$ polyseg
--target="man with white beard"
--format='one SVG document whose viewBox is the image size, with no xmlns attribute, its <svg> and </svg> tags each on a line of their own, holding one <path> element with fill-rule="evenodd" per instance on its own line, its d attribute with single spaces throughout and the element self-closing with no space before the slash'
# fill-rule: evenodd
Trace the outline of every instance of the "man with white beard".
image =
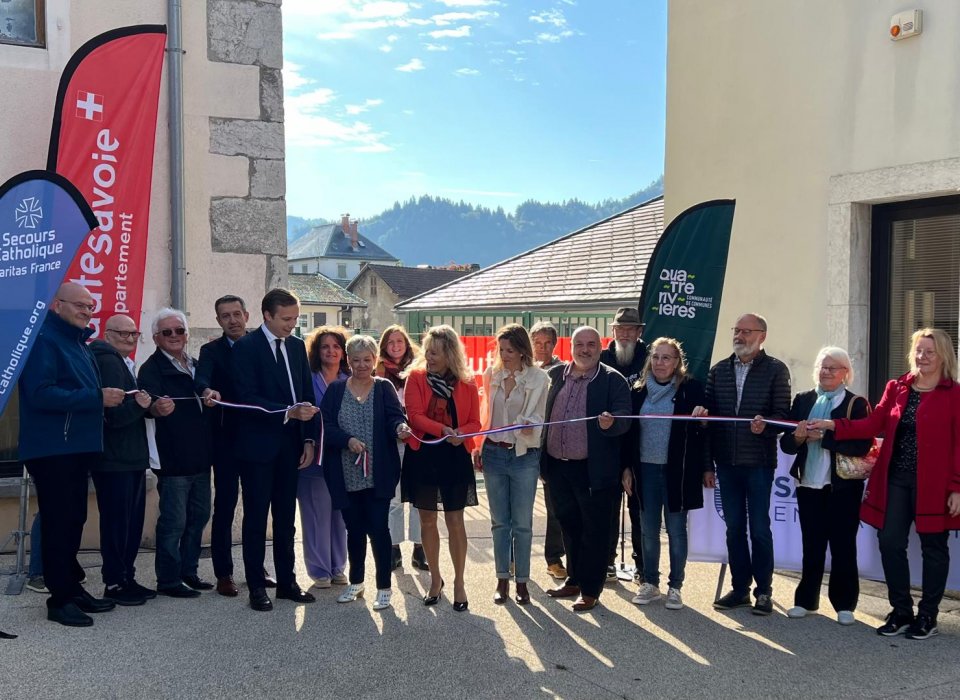
<svg viewBox="0 0 960 700">
<path fill-rule="evenodd" d="M 600 361 L 618 371 L 627 381 L 628 386 L 632 386 L 639 376 L 646 361 L 647 353 L 647 346 L 640 337 L 643 327 L 638 308 L 623 307 L 617 310 L 612 326 L 614 338 L 601 354 Z M 634 580 L 642 584 L 642 543 L 639 501 L 635 493 L 628 496 L 627 502 L 631 526 L 631 542 L 635 567 Z M 616 578 L 616 562 L 619 528 L 619 523 L 615 521 L 619 516 L 619 509 L 615 509 L 614 516 L 615 520 L 611 538 L 607 575 L 611 579 Z"/>
</svg>

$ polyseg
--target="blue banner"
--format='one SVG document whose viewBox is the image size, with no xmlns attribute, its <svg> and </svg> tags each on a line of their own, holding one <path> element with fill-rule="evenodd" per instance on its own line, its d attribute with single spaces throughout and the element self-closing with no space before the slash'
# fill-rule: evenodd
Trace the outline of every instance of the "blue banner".
<svg viewBox="0 0 960 700">
<path fill-rule="evenodd" d="M 13 177 L 0 187 L 0 414 L 5 409 L 51 303 L 81 243 L 99 223 L 81 194 L 66 178 L 48 171 L 28 171 Z"/>
</svg>

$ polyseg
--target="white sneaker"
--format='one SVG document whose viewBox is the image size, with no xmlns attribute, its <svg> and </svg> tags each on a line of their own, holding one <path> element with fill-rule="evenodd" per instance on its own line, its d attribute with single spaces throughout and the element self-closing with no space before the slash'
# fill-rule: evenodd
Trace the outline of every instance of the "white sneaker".
<svg viewBox="0 0 960 700">
<path fill-rule="evenodd" d="M 331 587 L 331 578 L 327 577 L 322 577 L 314 579 L 313 578 L 314 586 L 319 589 L 326 589 Z"/>
<path fill-rule="evenodd" d="M 347 603 L 356 601 L 358 598 L 362 598 L 364 593 L 364 586 L 363 582 L 358 584 L 350 584 L 337 599 L 337 603 Z"/>
<path fill-rule="evenodd" d="M 855 624 L 854 612 L 846 610 L 842 610 L 837 612 L 837 620 L 840 625 L 847 626 Z"/>
<path fill-rule="evenodd" d="M 680 590 L 672 587 L 668 588 L 667 598 L 665 605 L 666 609 L 673 610 L 678 610 L 683 608 L 683 602 Z"/>
<path fill-rule="evenodd" d="M 341 572 L 334 575 L 331 580 L 333 585 L 348 585 L 349 581 L 348 577 L 342 572 Z"/>
<path fill-rule="evenodd" d="M 633 597 L 631 602 L 638 605 L 645 605 L 660 599 L 662 596 L 660 589 L 656 586 L 650 583 L 644 583 L 640 588 L 637 595 Z"/>
<path fill-rule="evenodd" d="M 376 611 L 383 610 L 391 606 L 392 589 L 378 589 L 375 601 L 372 607 Z"/>
<path fill-rule="evenodd" d="M 802 607 L 798 606 L 794 606 L 787 611 L 787 615 L 789 618 L 798 619 L 803 618 L 807 616 L 809 612 L 808 610 Z"/>
</svg>

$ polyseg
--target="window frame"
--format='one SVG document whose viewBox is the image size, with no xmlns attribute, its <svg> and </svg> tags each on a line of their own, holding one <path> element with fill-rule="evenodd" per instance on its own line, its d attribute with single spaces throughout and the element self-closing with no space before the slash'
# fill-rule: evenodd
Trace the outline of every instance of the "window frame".
<svg viewBox="0 0 960 700">
<path fill-rule="evenodd" d="M 46 24 L 46 0 L 32 0 L 34 7 L 34 13 L 36 36 L 37 38 L 35 42 L 23 42 L 6 39 L 0 36 L 0 45 L 27 48 L 34 48 L 43 50 L 47 49 Z"/>
</svg>

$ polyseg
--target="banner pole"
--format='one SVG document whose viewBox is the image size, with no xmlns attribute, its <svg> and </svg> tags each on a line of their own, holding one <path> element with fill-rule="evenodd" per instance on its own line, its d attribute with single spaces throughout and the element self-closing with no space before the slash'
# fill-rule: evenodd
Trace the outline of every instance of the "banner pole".
<svg viewBox="0 0 960 700">
<path fill-rule="evenodd" d="M 27 576 L 25 568 L 25 546 L 27 513 L 29 505 L 29 474 L 24 466 L 21 481 L 18 525 L 18 529 L 11 533 L 11 537 L 16 540 L 17 547 L 16 552 L 16 561 L 14 571 L 5 591 L 5 595 L 21 595 Z"/>
</svg>

